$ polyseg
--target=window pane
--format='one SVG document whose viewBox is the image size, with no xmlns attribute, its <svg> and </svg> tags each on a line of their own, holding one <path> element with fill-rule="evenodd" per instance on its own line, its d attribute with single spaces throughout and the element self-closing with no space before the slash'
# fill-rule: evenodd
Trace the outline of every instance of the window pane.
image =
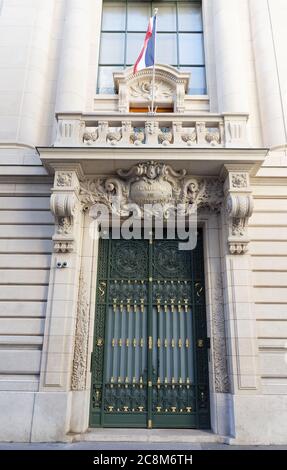
<svg viewBox="0 0 287 470">
<path fill-rule="evenodd" d="M 125 30 L 126 10 L 126 5 L 122 2 L 104 2 L 103 7 L 102 30 L 114 30 L 119 31 Z"/>
<path fill-rule="evenodd" d="M 185 72 L 189 72 L 191 73 L 191 77 L 190 77 L 188 94 L 191 95 L 198 95 L 207 94 L 206 85 L 205 67 L 180 67 L 180 70 Z"/>
<path fill-rule="evenodd" d="M 176 34 L 161 33 L 157 35 L 156 55 L 156 63 L 171 65 L 177 65 L 177 51 Z"/>
<path fill-rule="evenodd" d="M 131 3 L 133 4 L 128 4 L 128 24 L 127 29 L 130 31 L 147 31 L 149 17 L 151 16 L 151 9 L 150 4 L 147 3 L 142 5 L 137 3 L 137 4 Z"/>
<path fill-rule="evenodd" d="M 127 64 L 130 65 L 134 64 L 139 55 L 144 43 L 144 39 L 145 35 L 142 33 L 128 33 L 127 38 Z"/>
<path fill-rule="evenodd" d="M 189 3 L 179 3 L 178 6 L 179 31 L 203 31 L 202 18 L 202 12 L 201 5 L 193 5 Z"/>
<path fill-rule="evenodd" d="M 118 67 L 100 66 L 98 69 L 98 93 L 107 94 L 115 94 L 113 77 L 113 72 L 117 71 L 122 70 L 122 67 Z"/>
<path fill-rule="evenodd" d="M 125 35 L 122 33 L 102 33 L 101 39 L 100 58 L 100 64 L 124 64 L 124 47 Z"/>
<path fill-rule="evenodd" d="M 183 33 L 179 35 L 179 50 L 180 64 L 204 65 L 203 35 L 195 33 L 195 34 Z"/>
<path fill-rule="evenodd" d="M 159 13 L 157 19 L 157 30 L 160 31 L 176 31 L 176 8 L 175 4 L 173 4 L 153 3 L 153 8 L 159 8 Z"/>
</svg>

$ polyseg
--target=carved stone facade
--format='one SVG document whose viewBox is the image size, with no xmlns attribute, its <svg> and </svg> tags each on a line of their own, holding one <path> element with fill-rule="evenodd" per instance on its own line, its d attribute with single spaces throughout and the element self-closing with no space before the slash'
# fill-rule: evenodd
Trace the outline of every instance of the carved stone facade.
<svg viewBox="0 0 287 470">
<path fill-rule="evenodd" d="M 147 161 L 133 166 L 128 171 L 124 170 L 117 170 L 117 176 L 108 177 L 86 178 L 81 182 L 80 197 L 82 204 L 86 207 L 90 207 L 98 203 L 105 204 L 112 211 L 116 211 L 119 216 L 124 217 L 128 216 L 133 208 L 134 211 L 136 203 L 139 218 L 143 215 L 144 204 L 161 204 L 164 211 L 174 208 L 175 210 L 178 205 L 185 205 L 185 212 L 187 213 L 191 210 L 208 209 L 216 211 L 220 211 L 223 199 L 223 194 L 222 183 L 219 179 L 211 178 L 196 178 L 187 175 L 185 169 L 177 172 L 168 164 L 150 161 Z"/>
<path fill-rule="evenodd" d="M 186 170 L 176 171 L 170 164 L 146 160 L 132 166 L 128 169 L 118 169 L 115 175 L 109 176 L 86 177 L 76 171 L 64 171 L 60 169 L 55 171 L 55 183 L 51 200 L 51 209 L 55 216 L 56 228 L 53 238 L 55 252 L 67 253 L 73 251 L 75 247 L 75 222 L 78 214 L 83 210 L 91 209 L 90 213 L 93 217 L 93 207 L 102 203 L 111 212 L 122 218 L 128 217 L 132 211 L 142 218 L 146 204 L 161 206 L 165 215 L 181 207 L 185 215 L 191 212 L 206 210 L 218 213 L 222 210 L 225 194 L 225 204 L 229 234 L 228 241 L 230 254 L 243 254 L 248 246 L 247 223 L 252 211 L 252 201 L 248 171 L 231 171 L 235 168 L 226 168 L 226 180 L 224 184 L 222 179 L 213 177 L 205 178 L 188 175 Z M 213 292 L 212 319 L 213 329 L 212 334 L 215 380 L 215 392 L 222 393 L 229 393 L 224 313 L 222 299 L 222 283 L 219 277 L 212 287 Z M 72 390 L 84 390 L 86 382 L 88 329 L 89 321 L 89 312 L 86 288 L 81 274 L 78 304 L 72 380 Z M 149 126 L 149 132 L 154 133 L 154 126 Z"/>
<path fill-rule="evenodd" d="M 79 279 L 79 287 L 78 302 L 77 315 L 74 350 L 73 368 L 71 384 L 72 390 L 85 390 L 86 386 L 88 355 L 89 318 L 89 305 L 87 288 L 81 271 Z"/>
</svg>

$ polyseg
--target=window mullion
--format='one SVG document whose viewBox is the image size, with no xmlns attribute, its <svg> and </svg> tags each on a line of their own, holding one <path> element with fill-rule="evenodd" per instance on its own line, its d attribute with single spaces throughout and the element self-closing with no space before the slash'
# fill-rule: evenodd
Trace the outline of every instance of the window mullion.
<svg viewBox="0 0 287 470">
<path fill-rule="evenodd" d="M 128 0 L 126 0 L 126 7 L 125 16 L 126 14 L 125 21 L 125 38 L 124 55 L 124 68 L 126 68 L 127 56 L 127 39 L 128 39 L 127 35 L 127 31 L 128 13 Z"/>
<path fill-rule="evenodd" d="M 176 2 L 176 32 L 177 40 L 176 38 L 177 44 L 177 68 L 181 67 L 180 66 L 180 59 L 179 42 L 179 26 L 178 9 L 178 2 Z"/>
</svg>

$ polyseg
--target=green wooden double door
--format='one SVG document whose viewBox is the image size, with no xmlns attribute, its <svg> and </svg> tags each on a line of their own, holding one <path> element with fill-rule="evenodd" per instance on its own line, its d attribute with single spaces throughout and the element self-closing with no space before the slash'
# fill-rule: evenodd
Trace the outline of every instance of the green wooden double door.
<svg viewBox="0 0 287 470">
<path fill-rule="evenodd" d="M 177 240 L 100 240 L 99 255 L 94 344 L 91 363 L 92 377 L 90 427 L 200 428 L 209 428 L 209 402 L 206 323 L 203 264 L 202 233 L 199 231 L 197 247 L 192 251 L 179 251 Z"/>
</svg>

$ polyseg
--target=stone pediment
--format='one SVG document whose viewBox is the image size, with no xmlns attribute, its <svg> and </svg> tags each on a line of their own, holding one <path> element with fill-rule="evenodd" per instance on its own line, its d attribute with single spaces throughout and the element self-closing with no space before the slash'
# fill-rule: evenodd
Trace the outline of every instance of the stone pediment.
<svg viewBox="0 0 287 470">
<path fill-rule="evenodd" d="M 114 73 L 115 88 L 119 96 L 119 111 L 124 113 L 129 112 L 131 107 L 147 107 L 151 104 L 152 94 L 153 68 L 148 68 L 144 69 L 135 74 L 133 72 L 133 68 L 129 68 L 123 71 Z M 185 109 L 184 101 L 188 88 L 190 73 L 181 72 L 173 67 L 165 65 L 157 65 L 155 71 L 155 81 L 154 96 L 155 106 L 173 108 L 174 112 L 183 113 Z"/>
</svg>

